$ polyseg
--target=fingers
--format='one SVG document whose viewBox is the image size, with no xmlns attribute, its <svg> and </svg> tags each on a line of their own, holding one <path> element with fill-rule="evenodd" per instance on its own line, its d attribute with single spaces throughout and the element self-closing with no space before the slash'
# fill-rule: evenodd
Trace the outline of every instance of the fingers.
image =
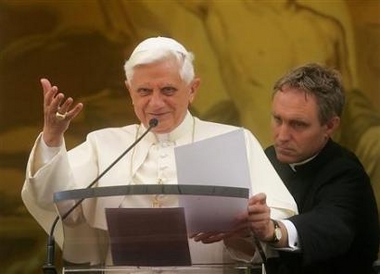
<svg viewBox="0 0 380 274">
<path fill-rule="evenodd" d="M 227 233 L 221 232 L 220 233 L 216 232 L 206 232 L 204 233 L 199 233 L 195 235 L 192 235 L 191 239 L 192 238 L 197 242 L 203 242 L 201 243 L 207 244 L 217 242 L 227 238 L 231 237 L 232 234 L 231 233 Z"/>
<path fill-rule="evenodd" d="M 249 199 L 248 206 L 247 211 L 248 209 L 248 220 L 251 221 L 258 221 L 267 219 L 270 215 L 270 208 L 267 206 L 266 201 L 266 196 L 264 193 L 260 193 L 253 196 Z"/>
<path fill-rule="evenodd" d="M 57 107 L 57 111 L 62 114 L 66 114 L 66 118 L 67 120 L 71 120 L 77 116 L 83 108 L 83 104 L 81 103 L 79 103 L 73 107 L 72 107 L 74 100 L 70 97 L 62 102 L 61 105 Z"/>
<path fill-rule="evenodd" d="M 44 108 L 45 110 L 51 106 L 52 104 L 59 105 L 60 102 L 63 98 L 63 94 L 57 96 L 58 88 L 54 86 L 55 87 L 53 87 L 49 85 L 43 85 L 44 106 Z M 55 100 L 56 102 L 54 103 L 53 101 Z"/>
<path fill-rule="evenodd" d="M 250 205 L 253 204 L 266 204 L 266 194 L 264 193 L 259 193 L 255 195 L 250 198 L 248 202 Z"/>
<path fill-rule="evenodd" d="M 266 202 L 266 196 L 264 193 L 260 193 L 253 196 L 249 199 L 248 209 L 248 220 L 250 223 L 250 228 L 251 230 L 257 238 L 262 239 L 267 236 L 270 222 L 270 209 Z"/>
<path fill-rule="evenodd" d="M 270 212 L 270 208 L 267 206 L 266 201 L 266 195 L 262 193 L 253 196 L 249 199 L 248 208 L 248 219 L 251 221 L 258 221 L 265 218 Z"/>
<path fill-rule="evenodd" d="M 44 94 L 45 94 L 49 91 L 50 91 L 52 87 L 49 81 L 50 80 L 48 80 L 44 78 L 43 77 L 40 81 L 43 88 Z"/>
<path fill-rule="evenodd" d="M 71 120 L 77 116 L 81 111 L 83 108 L 83 104 L 81 103 L 79 103 L 75 105 L 71 110 L 67 112 L 70 120 Z"/>
<path fill-rule="evenodd" d="M 43 89 L 44 97 L 44 108 L 45 118 L 47 116 L 51 117 L 55 117 L 56 112 L 58 112 L 66 117 L 65 120 L 70 120 L 76 117 L 80 112 L 83 108 L 83 104 L 79 103 L 73 107 L 72 107 L 74 100 L 69 96 L 65 101 L 65 96 L 63 93 L 59 93 L 57 87 L 52 85 L 48 79 L 42 78 L 40 81 Z"/>
<path fill-rule="evenodd" d="M 74 100 L 69 96 L 66 100 L 64 94 L 59 92 L 57 86 L 52 86 L 49 80 L 44 78 L 40 80 L 43 89 L 44 99 L 44 120 L 43 137 L 46 144 L 50 146 L 56 146 L 60 145 L 64 132 L 67 130 L 72 119 L 73 119 L 80 113 L 83 108 L 83 104 L 79 103 L 74 106 Z"/>
<path fill-rule="evenodd" d="M 58 88 L 55 86 L 51 86 L 50 82 L 46 79 L 44 78 L 40 80 L 43 89 L 44 101 L 44 109 L 45 113 L 50 111 L 53 112 L 57 111 L 58 108 L 64 98 L 64 96 L 62 93 L 58 94 Z"/>
</svg>

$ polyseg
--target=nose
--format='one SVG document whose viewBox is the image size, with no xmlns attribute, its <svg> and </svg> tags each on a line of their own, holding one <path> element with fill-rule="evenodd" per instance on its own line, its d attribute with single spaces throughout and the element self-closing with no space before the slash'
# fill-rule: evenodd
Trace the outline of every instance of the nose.
<svg viewBox="0 0 380 274">
<path fill-rule="evenodd" d="M 289 128 L 286 124 L 282 123 L 281 125 L 277 125 L 275 131 L 275 136 L 278 141 L 286 141 L 290 139 L 291 134 Z"/>
<path fill-rule="evenodd" d="M 152 106 L 159 107 L 164 105 L 163 95 L 160 92 L 156 90 L 154 90 L 152 94 L 149 102 Z"/>
</svg>

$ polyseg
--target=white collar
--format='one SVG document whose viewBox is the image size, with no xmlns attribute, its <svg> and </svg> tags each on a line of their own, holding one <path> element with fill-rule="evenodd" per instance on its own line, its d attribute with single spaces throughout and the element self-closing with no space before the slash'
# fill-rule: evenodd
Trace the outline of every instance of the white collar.
<svg viewBox="0 0 380 274">
<path fill-rule="evenodd" d="M 296 163 L 289 164 L 289 165 L 293 171 L 296 171 L 296 166 L 299 166 L 307 163 L 314 159 L 319 153 L 318 153 L 313 156 L 303 161 Z"/>
<path fill-rule="evenodd" d="M 160 142 L 167 141 L 174 142 L 179 139 L 185 135 L 190 133 L 193 132 L 194 128 L 194 119 L 190 112 L 188 110 L 184 119 L 175 129 L 168 133 L 158 134 L 152 133 L 151 131 L 148 135 L 151 137 L 146 136 L 153 141 L 154 138 L 154 143 L 158 141 Z M 142 123 L 140 126 L 143 132 L 147 129 L 145 127 Z"/>
</svg>

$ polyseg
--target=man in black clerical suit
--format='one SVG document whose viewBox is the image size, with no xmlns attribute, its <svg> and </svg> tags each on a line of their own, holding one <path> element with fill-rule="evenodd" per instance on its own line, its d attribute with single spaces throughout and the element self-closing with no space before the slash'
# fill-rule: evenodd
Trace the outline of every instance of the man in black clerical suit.
<svg viewBox="0 0 380 274">
<path fill-rule="evenodd" d="M 377 208 L 369 177 L 358 159 L 354 154 L 333 141 L 331 137 L 339 125 L 345 99 L 344 92 L 339 73 L 335 71 L 317 64 L 307 64 L 291 71 L 275 82 L 272 106 L 272 127 L 274 144 L 266 149 L 266 153 L 276 170 L 295 199 L 300 213 L 286 220 L 277 221 L 274 227 L 274 234 L 271 245 L 280 252 L 279 258 L 267 260 L 267 273 L 312 274 L 337 274 L 344 273 L 361 274 L 374 273 L 372 266 L 377 257 L 379 246 L 379 224 Z"/>
</svg>

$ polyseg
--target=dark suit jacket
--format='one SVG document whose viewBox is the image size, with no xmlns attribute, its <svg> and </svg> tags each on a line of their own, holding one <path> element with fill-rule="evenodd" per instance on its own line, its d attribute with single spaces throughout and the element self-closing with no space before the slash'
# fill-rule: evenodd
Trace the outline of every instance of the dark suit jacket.
<svg viewBox="0 0 380 274">
<path fill-rule="evenodd" d="M 302 252 L 297 254 L 293 252 L 280 252 L 280 259 L 268 261 L 268 273 L 283 273 L 296 274 L 301 273 L 336 274 L 343 273 L 362 274 L 371 273 L 373 261 L 377 259 L 377 255 L 379 248 L 379 223 L 376 203 L 369 178 L 361 164 L 355 155 L 331 140 L 327 144 L 319 154 L 311 161 L 298 167 L 295 173 L 288 164 L 280 163 L 277 159 L 273 145 L 266 149 L 266 153 L 278 173 L 295 199 L 299 210 L 299 215 L 290 218 L 298 232 Z"/>
</svg>

